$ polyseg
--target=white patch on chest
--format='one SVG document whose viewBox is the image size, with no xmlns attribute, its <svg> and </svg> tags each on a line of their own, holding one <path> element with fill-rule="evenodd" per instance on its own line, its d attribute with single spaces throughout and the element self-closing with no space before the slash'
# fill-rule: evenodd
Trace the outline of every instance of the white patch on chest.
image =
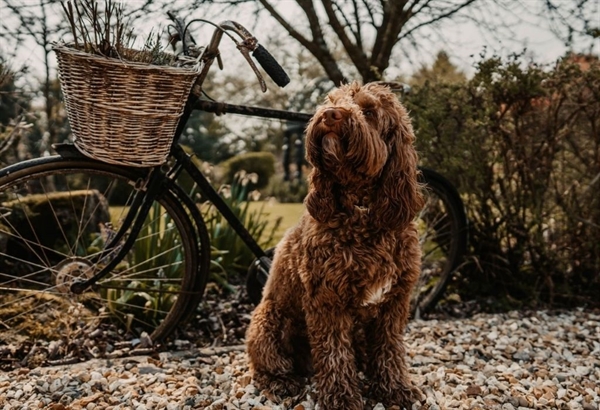
<svg viewBox="0 0 600 410">
<path fill-rule="evenodd" d="M 365 293 L 365 298 L 362 303 L 362 307 L 363 306 L 373 305 L 381 303 L 384 299 L 387 292 L 389 292 L 392 286 L 392 281 L 387 282 L 379 285 L 369 289 Z"/>
</svg>

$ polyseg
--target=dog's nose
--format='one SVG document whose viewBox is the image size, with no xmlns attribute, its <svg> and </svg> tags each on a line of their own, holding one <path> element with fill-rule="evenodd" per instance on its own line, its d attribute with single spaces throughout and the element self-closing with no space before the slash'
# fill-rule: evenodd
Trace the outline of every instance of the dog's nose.
<svg viewBox="0 0 600 410">
<path fill-rule="evenodd" d="M 341 111 L 341 110 L 334 108 L 330 108 L 324 111 L 324 123 L 329 126 L 332 126 L 343 119 L 343 115 Z"/>
</svg>

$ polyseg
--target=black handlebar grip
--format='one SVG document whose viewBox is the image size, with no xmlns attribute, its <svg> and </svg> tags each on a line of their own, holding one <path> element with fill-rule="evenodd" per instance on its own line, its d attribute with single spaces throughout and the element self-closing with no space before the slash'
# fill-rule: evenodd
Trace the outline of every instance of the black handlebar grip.
<svg viewBox="0 0 600 410">
<path fill-rule="evenodd" d="M 253 56 L 259 63 L 268 75 L 273 79 L 275 83 L 281 87 L 285 87 L 290 81 L 289 77 L 284 70 L 274 58 L 263 46 L 259 44 L 257 48 L 253 52 Z"/>
</svg>

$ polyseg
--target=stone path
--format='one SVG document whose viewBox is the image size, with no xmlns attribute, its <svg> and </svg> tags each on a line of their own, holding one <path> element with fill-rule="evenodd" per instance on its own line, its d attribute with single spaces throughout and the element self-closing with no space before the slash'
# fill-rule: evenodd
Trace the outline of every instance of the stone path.
<svg viewBox="0 0 600 410">
<path fill-rule="evenodd" d="M 413 405 L 413 409 L 520 409 L 571 409 L 600 410 L 600 313 L 577 310 L 553 314 L 541 312 L 492 315 L 478 315 L 469 319 L 441 321 L 414 321 L 405 335 L 412 377 L 427 399 Z M 255 388 L 249 375 L 243 346 L 230 346 L 216 349 L 198 349 L 116 359 L 98 359 L 71 365 L 15 370 L 0 374 L 0 408 L 11 409 L 162 409 L 281 409 L 310 410 L 315 408 L 313 400 L 314 393 L 309 385 L 300 397 L 287 398 L 281 403 L 275 404 Z M 385 410 L 383 406 L 375 401 L 365 399 L 366 409 Z"/>
</svg>

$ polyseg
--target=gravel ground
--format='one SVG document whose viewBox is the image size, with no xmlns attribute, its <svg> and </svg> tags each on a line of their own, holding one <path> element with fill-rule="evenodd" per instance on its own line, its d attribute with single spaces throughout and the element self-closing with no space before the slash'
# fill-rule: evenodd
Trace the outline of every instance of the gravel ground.
<svg viewBox="0 0 600 410">
<path fill-rule="evenodd" d="M 541 312 L 491 315 L 480 314 L 468 319 L 412 321 L 407 332 L 406 339 L 411 374 L 416 384 L 421 387 L 426 399 L 413 405 L 413 409 L 575 409 L 600 410 L 600 311 L 575 311 L 553 313 Z M 275 404 L 255 388 L 249 375 L 243 345 L 209 348 L 201 348 L 111 359 L 95 359 L 71 365 L 16 369 L 0 374 L 0 406 L 4 409 L 165 409 L 283 409 L 306 410 L 314 409 L 313 391 L 309 385 L 301 396 L 285 399 L 283 403 Z M 375 401 L 366 400 L 366 409 L 384 410 L 383 406 Z"/>
</svg>

